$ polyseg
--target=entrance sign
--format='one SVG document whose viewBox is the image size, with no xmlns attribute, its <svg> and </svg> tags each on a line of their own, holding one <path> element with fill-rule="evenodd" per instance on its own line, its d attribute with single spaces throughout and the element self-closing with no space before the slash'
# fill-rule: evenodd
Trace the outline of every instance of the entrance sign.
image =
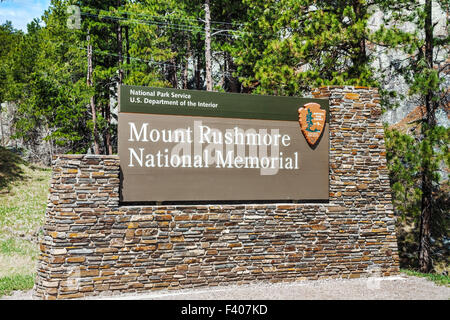
<svg viewBox="0 0 450 320">
<path fill-rule="evenodd" d="M 327 200 L 329 196 L 328 157 L 329 143 L 328 100 L 209 92 L 201 91 L 129 86 L 121 86 L 119 100 L 118 149 L 121 173 L 121 202 L 163 201 L 298 200 Z"/>
</svg>

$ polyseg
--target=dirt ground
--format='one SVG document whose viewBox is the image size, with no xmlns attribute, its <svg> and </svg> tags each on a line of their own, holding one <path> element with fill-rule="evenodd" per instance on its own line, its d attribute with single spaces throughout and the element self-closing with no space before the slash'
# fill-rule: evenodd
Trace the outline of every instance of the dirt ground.
<svg viewBox="0 0 450 320">
<path fill-rule="evenodd" d="M 193 289 L 175 290 L 165 290 L 136 294 L 123 294 L 113 295 L 103 294 L 99 296 L 84 298 L 91 300 L 195 300 L 324 300 L 450 300 L 450 287 L 437 285 L 433 282 L 423 278 L 402 275 L 389 277 L 329 280 L 303 281 L 284 283 L 262 283 L 243 285 L 235 285 Z M 26 300 L 33 299 L 31 290 L 26 292 L 16 291 L 10 296 L 1 297 L 0 300 Z"/>
</svg>

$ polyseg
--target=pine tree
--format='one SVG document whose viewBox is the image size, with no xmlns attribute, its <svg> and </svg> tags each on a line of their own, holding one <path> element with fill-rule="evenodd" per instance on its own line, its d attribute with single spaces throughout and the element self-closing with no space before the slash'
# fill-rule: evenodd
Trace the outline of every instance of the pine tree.
<svg viewBox="0 0 450 320">
<path fill-rule="evenodd" d="M 417 146 L 420 157 L 420 190 L 421 194 L 420 205 L 419 249 L 418 259 L 419 267 L 422 272 L 430 272 L 432 268 L 432 255 L 431 242 L 433 221 L 441 210 L 436 201 L 436 194 L 440 188 L 441 179 L 438 171 L 442 161 L 448 154 L 448 130 L 438 126 L 436 122 L 436 113 L 439 108 L 445 107 L 448 98 L 443 71 L 449 68 L 448 60 L 449 34 L 437 36 L 434 31 L 436 25 L 433 21 L 433 4 L 441 8 L 445 12 L 449 11 L 449 1 L 415 1 L 409 0 L 391 1 L 380 1 L 380 8 L 384 11 L 385 23 L 374 35 L 373 41 L 384 47 L 403 51 L 405 55 L 403 61 L 393 68 L 402 75 L 409 87 L 408 96 L 417 98 L 424 110 L 424 115 L 420 122 L 420 133 L 418 137 Z M 407 23 L 414 26 L 413 31 L 404 30 L 403 26 Z M 448 52 L 444 56 L 436 54 L 443 50 Z"/>
<path fill-rule="evenodd" d="M 44 13 L 43 20 L 46 26 L 42 29 L 37 23 L 32 30 L 28 30 L 27 36 L 35 45 L 24 42 L 24 47 L 30 48 L 36 54 L 32 55 L 33 63 L 27 64 L 34 69 L 28 73 L 30 77 L 25 83 L 23 103 L 19 104 L 18 111 L 24 115 L 16 124 L 25 137 L 29 137 L 32 128 L 43 127 L 47 132 L 47 139 L 57 145 L 63 145 L 73 152 L 87 151 L 85 147 L 89 140 L 89 129 L 86 124 L 86 105 L 89 93 L 85 83 L 85 53 L 76 45 L 79 37 L 76 32 L 67 32 L 67 4 L 62 1 L 54 0 L 48 10 Z M 27 51 L 21 50 L 22 55 Z"/>
<path fill-rule="evenodd" d="M 313 118 L 312 113 L 310 109 L 309 108 L 306 116 L 306 121 L 308 125 L 306 130 L 312 132 L 316 132 L 320 130 L 314 129 L 314 130 L 310 128 L 314 125 L 313 120 Z"/>
<path fill-rule="evenodd" d="M 248 20 L 242 31 L 235 34 L 239 37 L 238 44 L 233 51 L 241 78 L 245 86 L 260 93 L 291 95 L 308 91 L 312 87 L 336 84 L 365 85 L 374 84 L 370 63 L 370 57 L 366 49 L 368 34 L 367 22 L 369 15 L 369 4 L 362 0 L 344 1 L 286 0 L 267 1 L 245 0 L 245 4 L 249 7 Z"/>
</svg>

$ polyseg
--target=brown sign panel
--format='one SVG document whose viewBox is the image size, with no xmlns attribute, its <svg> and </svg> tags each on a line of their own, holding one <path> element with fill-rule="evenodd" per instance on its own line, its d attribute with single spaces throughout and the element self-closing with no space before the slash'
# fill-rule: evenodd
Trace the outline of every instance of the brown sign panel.
<svg viewBox="0 0 450 320">
<path fill-rule="evenodd" d="M 312 102 L 305 99 L 268 99 L 274 106 L 264 106 L 262 115 L 254 111 L 254 116 L 247 110 L 239 110 L 239 99 L 252 98 L 251 105 L 257 111 L 257 103 L 263 105 L 266 97 L 234 94 L 231 98 L 222 93 L 219 100 L 214 100 L 215 93 L 201 93 L 196 100 L 203 99 L 216 110 L 217 114 L 210 107 L 203 117 L 198 109 L 187 110 L 161 99 L 161 96 L 172 97 L 180 93 L 176 90 L 142 88 L 146 93 L 133 87 L 126 87 L 121 89 L 121 111 L 119 115 L 119 150 L 121 173 L 121 201 L 126 202 L 157 201 L 241 201 L 264 200 L 327 200 L 329 196 L 328 158 L 329 142 L 329 128 L 326 118 L 327 109 L 318 104 L 318 109 L 312 109 L 313 115 L 309 128 L 320 130 L 319 138 L 312 143 L 306 140 L 299 125 L 299 109 Z M 138 92 L 141 97 L 137 108 L 133 103 Z M 190 91 L 181 90 L 185 100 L 188 95 L 196 95 Z M 153 112 L 144 113 L 146 100 Z M 317 120 L 320 111 L 324 115 L 321 122 Z M 142 98 L 152 94 L 160 98 Z M 278 114 L 273 108 L 284 109 Z M 166 94 L 158 93 L 158 89 L 162 92 L 176 92 Z M 242 118 L 235 116 L 234 109 Z"/>
</svg>

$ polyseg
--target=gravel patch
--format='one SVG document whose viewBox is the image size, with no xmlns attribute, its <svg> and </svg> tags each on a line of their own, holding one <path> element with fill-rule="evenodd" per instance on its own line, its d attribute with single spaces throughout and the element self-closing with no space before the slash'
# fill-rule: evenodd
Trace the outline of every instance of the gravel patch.
<svg viewBox="0 0 450 320">
<path fill-rule="evenodd" d="M 423 278 L 408 276 L 402 274 L 398 276 L 374 278 L 319 280 L 310 281 L 310 280 L 285 283 L 259 283 L 243 285 L 237 285 L 178 290 L 163 290 L 137 294 L 102 295 L 94 297 L 87 297 L 82 300 L 450 300 L 450 287 L 437 285 L 433 282 Z M 27 300 L 32 299 L 32 290 L 24 292 L 16 291 L 10 296 L 1 297 L 0 300 Z"/>
</svg>

